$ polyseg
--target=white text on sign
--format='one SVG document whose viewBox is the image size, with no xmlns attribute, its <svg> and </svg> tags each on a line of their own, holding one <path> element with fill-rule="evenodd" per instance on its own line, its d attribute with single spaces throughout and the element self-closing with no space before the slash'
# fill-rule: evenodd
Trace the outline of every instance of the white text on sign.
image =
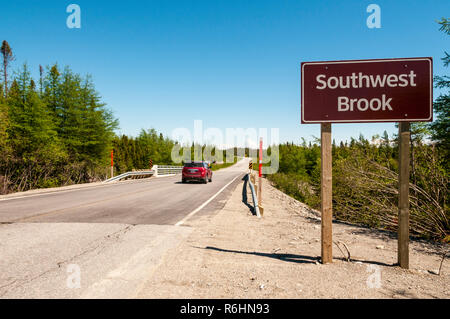
<svg viewBox="0 0 450 319">
<path fill-rule="evenodd" d="M 414 71 L 409 71 L 411 72 L 402 74 L 366 75 L 361 72 L 339 77 L 334 76 L 328 77 L 324 74 L 317 75 L 316 80 L 318 84 L 315 88 L 320 90 L 329 89 L 343 89 L 368 88 L 399 87 L 416 86 L 415 79 L 417 76 Z M 384 94 L 379 98 L 375 98 L 368 100 L 364 98 L 358 99 L 353 99 L 343 96 L 338 97 L 337 102 L 337 107 L 339 112 L 348 111 L 353 111 L 358 110 L 363 112 L 368 110 L 375 111 L 392 111 L 391 99 Z"/>
</svg>

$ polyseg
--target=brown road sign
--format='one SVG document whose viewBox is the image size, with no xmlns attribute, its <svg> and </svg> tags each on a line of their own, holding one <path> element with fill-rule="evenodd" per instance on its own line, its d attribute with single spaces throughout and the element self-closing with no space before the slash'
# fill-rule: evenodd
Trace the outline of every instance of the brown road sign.
<svg viewBox="0 0 450 319">
<path fill-rule="evenodd" d="M 357 122 L 397 122 L 432 121 L 432 95 L 433 83 L 432 58 L 419 58 L 362 60 L 319 62 L 302 62 L 301 67 L 301 89 L 302 93 L 301 110 L 301 123 L 334 123 Z"/>
</svg>

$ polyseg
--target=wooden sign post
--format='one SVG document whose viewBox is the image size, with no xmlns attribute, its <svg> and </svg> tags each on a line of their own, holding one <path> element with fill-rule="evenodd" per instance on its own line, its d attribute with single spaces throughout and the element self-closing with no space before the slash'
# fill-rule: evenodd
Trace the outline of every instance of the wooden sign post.
<svg viewBox="0 0 450 319">
<path fill-rule="evenodd" d="M 409 269 L 409 173 L 410 139 L 410 122 L 431 122 L 433 117 L 432 107 L 433 97 L 433 81 L 432 58 L 419 58 L 335 61 L 301 62 L 301 124 L 314 123 L 321 124 L 321 253 L 322 263 L 332 263 L 332 156 L 331 123 L 399 122 L 399 189 L 398 212 L 398 265 L 403 268 Z"/>
<path fill-rule="evenodd" d="M 409 269 L 409 183 L 410 145 L 410 122 L 399 122 L 399 129 L 399 187 L 398 214 L 398 263 L 401 268 Z"/>
<path fill-rule="evenodd" d="M 321 215 L 321 259 L 322 263 L 332 263 L 332 250 L 332 150 L 331 127 L 331 123 L 322 123 L 321 126 Z"/>
</svg>

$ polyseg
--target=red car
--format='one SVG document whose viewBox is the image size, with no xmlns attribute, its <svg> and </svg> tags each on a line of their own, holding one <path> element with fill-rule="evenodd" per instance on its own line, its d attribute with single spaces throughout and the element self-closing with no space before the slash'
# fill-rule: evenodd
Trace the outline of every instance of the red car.
<svg viewBox="0 0 450 319">
<path fill-rule="evenodd" d="M 182 172 L 182 183 L 189 181 L 200 181 L 204 183 L 212 182 L 212 171 L 210 167 L 210 164 L 204 161 L 199 162 L 193 162 L 185 163 Z"/>
</svg>

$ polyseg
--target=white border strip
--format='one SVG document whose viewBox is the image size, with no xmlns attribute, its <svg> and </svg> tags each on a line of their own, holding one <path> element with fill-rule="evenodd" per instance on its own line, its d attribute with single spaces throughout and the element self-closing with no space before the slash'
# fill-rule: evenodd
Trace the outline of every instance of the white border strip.
<svg viewBox="0 0 450 319">
<path fill-rule="evenodd" d="M 301 119 L 303 123 L 299 124 L 322 123 L 355 123 L 376 122 L 380 123 L 385 122 L 403 122 L 424 121 L 428 121 L 432 119 L 433 115 L 433 84 L 432 61 L 430 58 L 395 58 L 393 59 L 365 60 L 356 60 L 325 62 L 303 62 L 301 70 L 301 92 L 302 96 L 301 107 Z M 353 120 L 321 120 L 315 121 L 311 120 L 305 121 L 304 118 L 304 66 L 307 65 L 339 64 L 371 63 L 384 62 L 406 62 L 409 61 L 425 61 L 429 62 L 430 66 L 430 117 L 427 119 L 383 119 L 371 120 L 367 119 Z"/>
<path fill-rule="evenodd" d="M 80 187 L 75 187 L 68 189 L 63 189 L 51 188 L 54 190 L 48 189 L 35 189 L 30 191 L 38 191 L 42 190 L 42 192 L 29 194 L 28 195 L 12 196 L 16 194 L 12 193 L 7 195 L 1 195 L 4 196 L 11 196 L 2 198 L 0 197 L 0 202 L 14 200 L 19 199 L 23 199 L 37 197 L 48 195 L 63 194 L 63 193 L 94 189 L 105 187 L 110 187 L 131 184 L 135 182 L 139 181 L 143 183 L 149 181 L 150 177 L 145 179 L 131 180 L 118 182 L 118 181 L 113 182 L 109 184 L 105 184 L 102 182 L 95 182 L 99 184 L 90 185 L 90 183 L 80 184 L 76 184 L 68 186 L 62 186 L 61 188 L 65 187 L 78 186 Z M 25 193 L 29 191 L 19 192 Z"/>
<path fill-rule="evenodd" d="M 186 216 L 181 220 L 174 225 L 176 226 L 180 226 L 187 221 L 187 220 L 198 212 L 208 204 L 224 190 L 240 176 L 243 174 L 241 173 L 234 178 L 228 183 L 223 187 L 214 195 L 209 199 L 193 211 Z"/>
</svg>

